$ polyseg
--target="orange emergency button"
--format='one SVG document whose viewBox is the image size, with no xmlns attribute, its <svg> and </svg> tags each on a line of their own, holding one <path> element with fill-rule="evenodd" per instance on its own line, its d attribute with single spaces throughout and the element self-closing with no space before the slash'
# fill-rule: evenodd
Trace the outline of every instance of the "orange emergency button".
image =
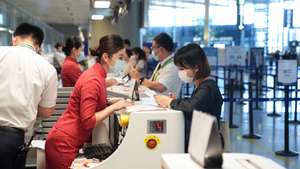
<svg viewBox="0 0 300 169">
<path fill-rule="evenodd" d="M 160 142 L 160 140 L 157 136 L 153 135 L 150 135 L 144 139 L 145 144 L 147 148 L 151 150 L 156 148 L 157 146 Z"/>
<path fill-rule="evenodd" d="M 157 145 L 157 141 L 154 139 L 149 139 L 146 144 L 149 149 L 154 149 Z"/>
</svg>

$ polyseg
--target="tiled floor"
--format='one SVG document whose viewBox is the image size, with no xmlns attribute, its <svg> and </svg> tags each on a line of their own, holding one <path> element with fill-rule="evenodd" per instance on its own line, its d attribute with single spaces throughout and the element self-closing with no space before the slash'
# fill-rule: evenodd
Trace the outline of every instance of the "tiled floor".
<svg viewBox="0 0 300 169">
<path fill-rule="evenodd" d="M 273 112 L 273 102 L 263 102 L 259 103 L 260 110 L 254 110 L 254 129 L 255 133 L 261 135 L 261 139 L 244 139 L 241 135 L 247 134 L 249 129 L 248 124 L 248 102 L 244 105 L 234 104 L 234 124 L 236 124 L 240 127 L 236 129 L 230 129 L 230 133 L 231 147 L 232 152 L 251 153 L 261 155 L 272 159 L 273 160 L 289 169 L 300 169 L 300 156 L 294 157 L 287 157 L 279 156 L 275 155 L 275 151 L 282 150 L 284 149 L 284 102 L 276 102 L 276 112 L 281 114 L 283 116 L 275 118 L 273 117 L 268 117 L 267 114 Z M 289 142 L 290 150 L 292 150 L 300 152 L 300 125 L 289 124 Z M 228 121 L 229 104 L 225 103 L 223 107 L 223 117 Z M 292 102 L 289 109 L 290 113 L 289 114 L 290 119 L 294 119 L 295 106 L 294 102 Z M 273 85 L 273 81 L 272 77 L 268 77 L 263 81 L 266 81 L 269 87 Z M 273 97 L 273 91 L 270 91 L 259 97 Z M 277 97 L 284 97 L 284 93 L 281 91 L 276 92 Z M 219 85 L 223 93 L 223 82 L 219 80 Z M 299 111 L 298 119 L 300 119 L 300 100 L 298 103 L 298 113 Z M 240 94 L 237 90 L 234 97 L 239 98 Z M 248 97 L 248 93 L 244 92 L 244 97 Z M 294 92 L 292 96 L 294 97 Z M 300 98 L 300 93 L 298 95 Z M 247 79 L 247 76 L 244 78 Z M 255 104 L 252 105 L 255 107 Z"/>
</svg>

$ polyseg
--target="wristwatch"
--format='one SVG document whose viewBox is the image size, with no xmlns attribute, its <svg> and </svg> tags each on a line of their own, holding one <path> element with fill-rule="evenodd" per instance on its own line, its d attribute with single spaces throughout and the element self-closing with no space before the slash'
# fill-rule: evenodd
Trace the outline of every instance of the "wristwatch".
<svg viewBox="0 0 300 169">
<path fill-rule="evenodd" d="M 143 77 L 139 79 L 139 83 L 142 84 L 145 79 L 145 77 Z"/>
</svg>

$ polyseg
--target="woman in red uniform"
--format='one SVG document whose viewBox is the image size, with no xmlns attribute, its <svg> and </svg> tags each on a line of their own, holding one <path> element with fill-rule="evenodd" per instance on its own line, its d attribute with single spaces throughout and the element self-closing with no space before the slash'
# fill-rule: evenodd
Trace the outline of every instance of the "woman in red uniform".
<svg viewBox="0 0 300 169">
<path fill-rule="evenodd" d="M 54 126 L 47 137 L 45 150 L 46 152 L 46 163 L 47 169 L 68 169 L 77 155 L 80 148 L 82 148 L 83 144 L 90 141 L 92 131 L 94 127 L 115 111 L 130 105 L 133 103 L 123 100 L 119 101 L 107 107 L 107 97 L 105 80 L 107 72 L 112 69 L 117 60 L 124 54 L 125 50 L 122 38 L 117 35 L 109 35 L 101 38 L 98 50 L 99 55 L 97 59 L 97 62 L 94 66 L 87 70 L 81 75 L 76 83 L 72 93 L 69 99 L 69 102 L 66 110 L 58 121 Z"/>
<path fill-rule="evenodd" d="M 80 39 L 76 37 L 72 37 L 74 38 L 68 38 L 66 41 L 64 49 L 64 54 L 65 52 L 66 57 L 63 64 L 62 68 L 61 75 L 63 86 L 64 87 L 74 87 L 75 84 L 81 74 L 80 66 L 77 62 L 77 58 L 79 57 L 82 50 L 82 43 Z"/>
</svg>

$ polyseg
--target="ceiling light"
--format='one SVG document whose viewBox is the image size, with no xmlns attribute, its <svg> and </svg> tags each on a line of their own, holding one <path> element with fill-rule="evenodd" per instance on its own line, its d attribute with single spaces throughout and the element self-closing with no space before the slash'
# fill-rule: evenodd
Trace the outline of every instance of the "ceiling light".
<svg viewBox="0 0 300 169">
<path fill-rule="evenodd" d="M 0 31 L 8 31 L 8 29 L 4 27 L 0 27 Z"/>
<path fill-rule="evenodd" d="M 92 15 L 91 18 L 93 20 L 103 20 L 104 18 L 104 16 L 102 15 Z"/>
<path fill-rule="evenodd" d="M 94 1 L 94 8 L 109 8 L 111 3 L 110 1 Z"/>
</svg>

